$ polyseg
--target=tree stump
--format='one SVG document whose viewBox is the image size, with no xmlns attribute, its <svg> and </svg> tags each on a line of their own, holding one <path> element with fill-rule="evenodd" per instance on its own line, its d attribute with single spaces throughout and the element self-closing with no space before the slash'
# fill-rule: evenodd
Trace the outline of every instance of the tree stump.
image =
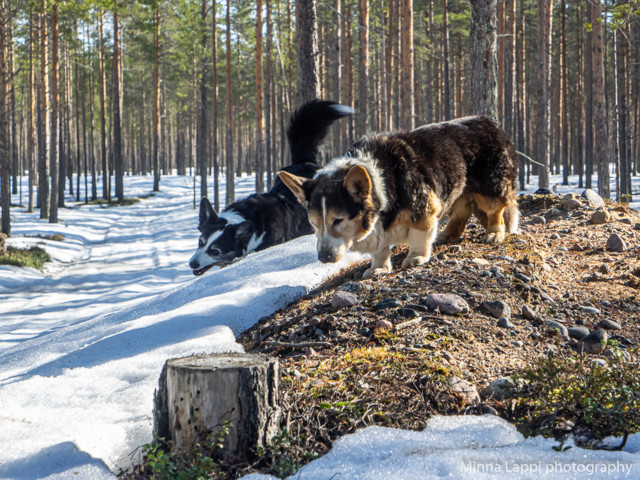
<svg viewBox="0 0 640 480">
<path fill-rule="evenodd" d="M 4 256 L 6 253 L 6 243 L 7 235 L 3 233 L 0 233 L 0 256 Z"/>
<path fill-rule="evenodd" d="M 202 355 L 183 358 L 171 359 L 166 362 L 160 377 L 160 385 L 154 400 L 154 438 L 172 442 L 172 450 L 188 449 L 211 434 L 220 432 L 225 421 L 231 422 L 231 429 L 225 438 L 222 454 L 226 461 L 243 462 L 249 461 L 258 447 L 263 447 L 278 432 L 280 411 L 278 404 L 279 363 L 277 359 L 257 354 L 230 354 Z"/>
</svg>

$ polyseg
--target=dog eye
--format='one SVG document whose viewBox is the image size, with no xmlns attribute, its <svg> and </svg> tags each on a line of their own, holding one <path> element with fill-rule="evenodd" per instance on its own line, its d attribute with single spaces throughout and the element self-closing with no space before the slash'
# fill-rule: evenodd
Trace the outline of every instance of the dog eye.
<svg viewBox="0 0 640 480">
<path fill-rule="evenodd" d="M 333 222 L 333 226 L 338 226 L 343 220 L 343 218 L 335 218 Z"/>
<path fill-rule="evenodd" d="M 218 249 L 214 249 L 216 248 L 210 250 L 210 253 L 215 256 L 219 256 L 221 253 L 222 252 Z"/>
</svg>

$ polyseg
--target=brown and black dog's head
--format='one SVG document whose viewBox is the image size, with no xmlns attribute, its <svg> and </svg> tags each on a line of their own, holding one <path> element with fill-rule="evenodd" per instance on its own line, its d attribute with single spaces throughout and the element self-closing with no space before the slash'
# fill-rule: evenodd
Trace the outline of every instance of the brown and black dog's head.
<svg viewBox="0 0 640 480">
<path fill-rule="evenodd" d="M 317 248 L 319 260 L 324 263 L 338 262 L 352 245 L 368 236 L 374 228 L 384 202 L 381 198 L 383 191 L 380 177 L 373 166 L 352 158 L 338 158 L 321 170 L 311 180 L 293 175 L 283 171 L 279 172 L 280 178 L 291 190 L 302 204 L 306 206 L 309 220 L 318 239 Z"/>
</svg>

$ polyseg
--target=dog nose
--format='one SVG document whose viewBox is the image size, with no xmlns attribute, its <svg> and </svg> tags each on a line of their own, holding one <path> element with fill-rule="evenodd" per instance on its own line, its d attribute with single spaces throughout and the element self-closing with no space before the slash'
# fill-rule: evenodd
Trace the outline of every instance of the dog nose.
<svg viewBox="0 0 640 480">
<path fill-rule="evenodd" d="M 189 263 L 190 268 L 194 270 L 198 269 L 199 267 L 199 263 L 195 260 L 191 260 Z"/>
<path fill-rule="evenodd" d="M 318 254 L 318 259 L 323 263 L 334 263 L 337 261 L 334 253 L 330 251 L 320 251 Z"/>
</svg>

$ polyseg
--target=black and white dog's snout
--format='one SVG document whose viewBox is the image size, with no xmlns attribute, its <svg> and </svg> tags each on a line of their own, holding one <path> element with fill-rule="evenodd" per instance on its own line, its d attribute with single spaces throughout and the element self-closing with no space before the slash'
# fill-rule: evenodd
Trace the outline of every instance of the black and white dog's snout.
<svg viewBox="0 0 640 480">
<path fill-rule="evenodd" d="M 339 260 L 339 256 L 337 251 L 329 250 L 322 250 L 318 252 L 318 260 L 322 262 L 323 263 L 335 263 Z"/>
</svg>

